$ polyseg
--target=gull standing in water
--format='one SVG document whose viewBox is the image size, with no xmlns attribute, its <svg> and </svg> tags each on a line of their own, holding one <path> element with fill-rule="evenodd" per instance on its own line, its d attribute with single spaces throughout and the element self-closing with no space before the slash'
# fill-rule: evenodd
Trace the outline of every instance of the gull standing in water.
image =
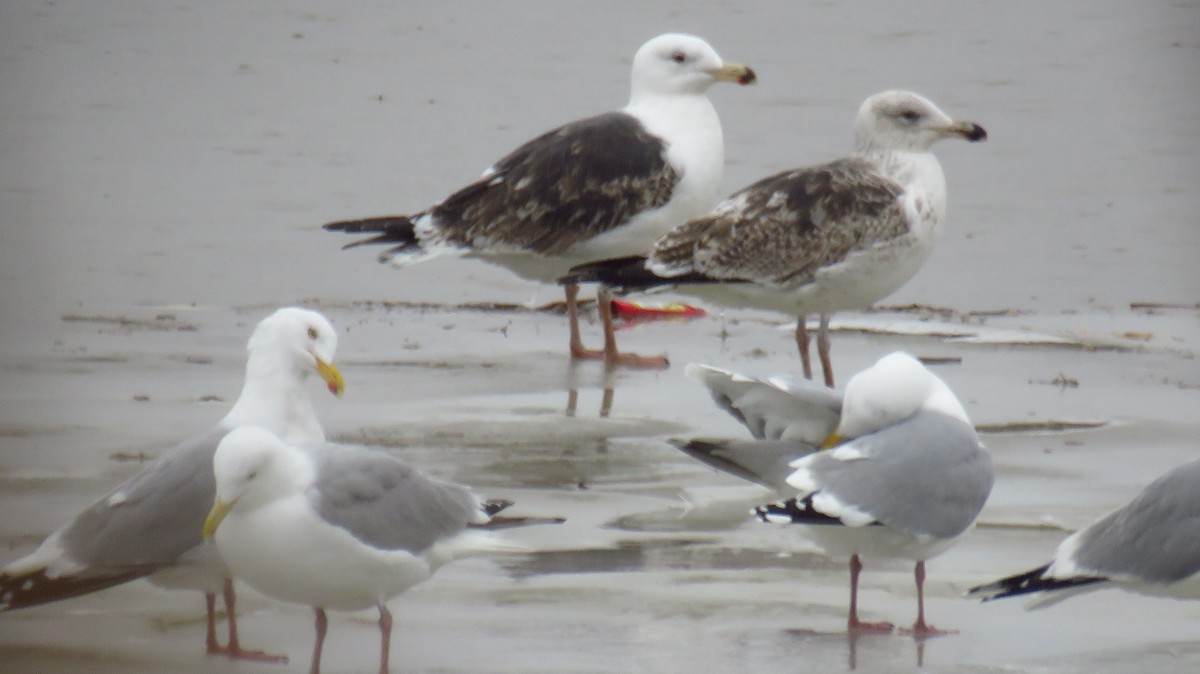
<svg viewBox="0 0 1200 674">
<path fill-rule="evenodd" d="M 238 638 L 234 590 L 228 571 L 211 545 L 205 543 L 201 529 L 216 492 L 211 466 L 218 443 L 233 427 L 254 423 L 294 442 L 322 442 L 325 437 L 304 383 L 313 371 L 325 381 L 330 392 L 340 396 L 345 384 L 333 361 L 338 339 L 332 325 L 318 312 L 297 308 L 281 308 L 260 322 L 248 340 L 245 382 L 237 402 L 212 429 L 165 451 L 152 464 L 129 479 L 51 534 L 33 553 L 0 569 L 0 609 L 7 610 L 37 605 L 90 593 L 143 577 L 165 587 L 201 590 L 205 594 L 207 618 L 206 650 L 209 655 L 222 654 L 234 658 L 273 660 L 277 657 L 242 649 Z M 225 648 L 218 645 L 215 628 L 215 603 L 218 592 L 224 595 L 230 638 Z"/>
<path fill-rule="evenodd" d="M 630 102 L 622 110 L 575 121 L 531 139 L 494 164 L 480 178 L 427 209 L 416 214 L 334 222 L 324 226 L 325 230 L 375 236 L 347 245 L 380 244 L 392 246 L 380 259 L 400 266 L 446 253 L 476 257 L 505 267 L 525 278 L 551 284 L 572 266 L 590 260 L 643 251 L 674 226 L 709 211 L 718 199 L 724 159 L 723 128 L 705 92 L 718 81 L 754 84 L 757 75 L 746 66 L 724 62 L 707 42 L 695 36 L 671 33 L 652 38 L 639 49 L 633 59 Z M 666 359 L 618 353 L 608 296 L 601 291 L 598 304 L 605 333 L 604 350 L 585 349 L 580 338 L 576 302 L 578 286 L 566 283 L 565 295 L 570 324 L 570 355 L 576 359 L 603 359 L 609 364 L 664 368 Z"/>
<path fill-rule="evenodd" d="M 835 429 L 819 446 L 803 440 L 759 440 L 746 442 L 717 440 L 671 441 L 679 449 L 719 469 L 792 495 L 784 501 L 756 508 L 755 515 L 764 522 L 804 525 L 805 533 L 830 555 L 849 558 L 850 590 L 848 629 L 853 633 L 892 630 L 892 624 L 861 622 L 858 613 L 858 581 L 863 558 L 895 558 L 913 560 L 917 594 L 917 617 L 910 631 L 921 636 L 941 633 L 925 620 L 924 599 L 925 561 L 948 549 L 973 526 L 989 495 L 993 481 L 992 464 L 962 406 L 947 385 L 908 353 L 894 352 L 853 377 L 846 387 Z M 815 429 L 820 427 L 827 413 L 821 404 L 816 404 Z"/>
<path fill-rule="evenodd" d="M 941 230 L 946 210 L 946 183 L 941 167 L 930 148 L 944 138 L 963 138 L 974 143 L 988 136 L 978 124 L 953 120 L 927 99 L 908 91 L 888 91 L 871 96 L 860 106 L 854 126 L 856 155 L 820 165 L 785 171 L 755 182 L 723 200 L 710 214 L 682 223 L 638 255 L 592 262 L 575 267 L 559 281 L 568 285 L 594 281 L 623 292 L 662 288 L 733 307 L 751 307 L 798 315 L 796 337 L 805 376 L 812 378 L 806 316 L 819 313 L 818 351 L 827 387 L 834 385 L 828 333 L 830 314 L 840 310 L 864 309 L 894 292 L 915 274 L 928 257 Z"/>
<path fill-rule="evenodd" d="M 326 609 L 355 610 L 377 607 L 381 634 L 380 673 L 388 672 L 392 618 L 386 601 L 429 578 L 439 566 L 465 553 L 516 549 L 488 533 L 473 528 L 491 524 L 495 513 L 511 504 L 507 501 L 483 502 L 465 487 L 428 478 L 404 462 L 385 453 L 358 446 L 330 444 L 288 445 L 267 430 L 248 425 L 231 431 L 221 442 L 211 462 L 216 482 L 216 497 L 204 526 L 205 537 L 214 538 L 221 556 L 238 577 L 269 596 L 314 607 L 316 636 L 310 672 L 318 674 L 327 624 Z"/>
</svg>

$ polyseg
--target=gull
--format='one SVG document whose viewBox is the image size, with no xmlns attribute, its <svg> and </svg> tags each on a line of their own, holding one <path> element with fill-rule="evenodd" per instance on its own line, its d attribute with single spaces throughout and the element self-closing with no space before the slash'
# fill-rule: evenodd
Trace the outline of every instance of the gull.
<svg viewBox="0 0 1200 674">
<path fill-rule="evenodd" d="M 851 378 L 846 387 L 835 428 L 819 446 L 807 440 L 674 440 L 671 444 L 714 467 L 790 495 L 785 501 L 755 508 L 755 515 L 764 522 L 802 525 L 806 534 L 829 555 L 849 558 L 850 579 L 849 632 L 891 631 L 891 623 L 866 623 L 858 617 L 858 581 L 863 558 L 895 558 L 913 560 L 918 607 L 911 633 L 922 637 L 943 633 L 926 622 L 924 606 L 925 561 L 949 548 L 972 527 L 990 492 L 994 476 L 991 462 L 963 408 L 948 386 L 909 354 L 895 351 Z M 826 423 L 817 418 L 814 429 Z"/>
<path fill-rule="evenodd" d="M 732 307 L 750 307 L 797 315 L 796 337 L 805 376 L 812 379 L 806 316 L 819 313 L 818 350 L 826 386 L 834 387 L 828 330 L 832 312 L 867 308 L 902 287 L 925 263 L 942 228 L 946 209 L 946 183 L 940 164 L 932 152 L 933 143 L 946 138 L 963 138 L 974 143 L 988 138 L 985 130 L 976 123 L 953 120 L 928 99 L 909 91 L 886 91 L 865 99 L 854 122 L 855 155 L 828 163 L 784 171 L 760 180 L 732 194 L 708 214 L 682 223 L 639 254 L 595 261 L 575 267 L 559 281 L 567 285 L 596 281 L 618 292 L 666 289 Z"/>
<path fill-rule="evenodd" d="M 1200 598 L 1200 460 L 1181 466 L 1156 479 L 1128 503 L 1068 537 L 1059 545 L 1051 561 L 1034 569 L 973 588 L 968 592 L 987 600 L 1021 595 L 1036 595 L 1032 608 L 1048 606 L 1078 594 L 1106 587 L 1115 587 L 1146 595 L 1179 598 Z"/>
<path fill-rule="evenodd" d="M 217 493 L 204 526 L 204 536 L 214 538 L 221 556 L 238 577 L 268 596 L 314 607 L 317 631 L 310 672 L 318 674 L 327 625 L 326 609 L 355 610 L 377 607 L 381 634 L 380 673 L 388 672 L 392 618 L 387 601 L 430 577 L 439 566 L 463 554 L 481 551 L 513 550 L 514 546 L 492 538 L 490 533 L 471 529 L 490 524 L 493 515 L 511 502 L 483 502 L 466 487 L 428 478 L 397 458 L 364 447 L 326 443 L 306 446 L 286 444 L 268 430 L 248 425 L 231 431 L 221 442 L 212 460 Z"/>
<path fill-rule="evenodd" d="M 757 75 L 747 66 L 724 62 L 705 40 L 691 35 L 668 33 L 649 40 L 633 56 L 630 102 L 623 109 L 569 123 L 526 142 L 485 171 L 482 177 L 419 213 L 334 222 L 324 225 L 325 230 L 375 236 L 346 245 L 381 244 L 393 246 L 379 258 L 399 266 L 445 254 L 478 258 L 507 268 L 523 278 L 551 284 L 572 266 L 592 259 L 641 252 L 675 225 L 706 212 L 716 203 L 725 156 L 720 120 L 705 93 L 714 82 L 754 83 Z M 610 365 L 665 367 L 666 359 L 618 353 L 608 295 L 599 294 L 599 308 L 605 334 L 604 350 L 586 350 L 580 336 L 576 302 L 578 286 L 566 284 L 565 296 L 570 326 L 570 352 L 572 359 L 603 359 Z"/>
<path fill-rule="evenodd" d="M 327 319 L 317 312 L 294 307 L 279 309 L 256 325 L 248 343 L 245 383 L 235 404 L 214 427 L 163 452 L 158 459 L 52 533 L 34 552 L 0 569 L 0 610 L 22 608 L 86 594 L 144 577 L 163 587 L 201 590 L 205 595 L 207 619 L 206 652 L 238 658 L 271 660 L 275 657 L 241 648 L 237 632 L 234 588 L 227 569 L 201 535 L 201 528 L 216 491 L 210 463 L 219 441 L 232 428 L 253 422 L 293 441 L 319 442 L 325 439 L 304 382 L 315 371 L 335 395 L 341 395 L 345 384 L 333 361 L 338 337 Z M 226 648 L 218 645 L 215 628 L 216 593 L 222 593 L 228 617 L 229 639 Z"/>
</svg>

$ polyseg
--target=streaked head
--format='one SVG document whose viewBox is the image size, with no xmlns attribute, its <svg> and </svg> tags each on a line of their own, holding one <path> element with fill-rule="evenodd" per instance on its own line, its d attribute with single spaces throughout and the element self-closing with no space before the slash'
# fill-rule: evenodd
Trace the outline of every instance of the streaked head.
<svg viewBox="0 0 1200 674">
<path fill-rule="evenodd" d="M 931 101 L 913 92 L 893 90 L 876 94 L 866 99 L 859 109 L 855 124 L 856 147 L 859 151 L 878 150 L 907 151 L 919 152 L 928 150 L 934 142 L 946 137 L 960 137 L 972 142 L 985 141 L 988 133 L 980 126 L 972 122 L 952 120 Z"/>
<path fill-rule="evenodd" d="M 755 71 L 746 66 L 733 63 L 725 63 L 712 47 L 703 39 L 688 34 L 668 33 L 656 37 L 644 44 L 635 54 L 632 70 L 632 99 L 644 94 L 654 95 L 688 93 L 701 94 L 717 81 L 727 81 L 745 85 L 757 82 Z"/>
</svg>

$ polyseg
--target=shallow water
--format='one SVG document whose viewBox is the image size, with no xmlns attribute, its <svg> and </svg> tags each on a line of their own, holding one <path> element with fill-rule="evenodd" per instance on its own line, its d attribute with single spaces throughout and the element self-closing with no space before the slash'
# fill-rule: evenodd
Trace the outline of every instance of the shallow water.
<svg viewBox="0 0 1200 674">
<path fill-rule="evenodd" d="M 529 554 L 458 562 L 395 602 L 394 671 L 480 672 L 775 671 L 904 671 L 1055 672 L 1194 671 L 1200 662 L 1197 606 L 1103 591 L 1036 613 L 1013 601 L 981 605 L 959 597 L 967 586 L 1043 562 L 1063 535 L 1131 497 L 1145 482 L 1197 455 L 1200 328 L 1197 221 L 1200 142 L 1194 75 L 1200 62 L 1198 3 L 980 3 L 780 6 L 764 3 L 497 4 L 447 10 L 442 4 L 130 3 L 95 5 L 11 1 L 0 8 L 0 196 L 0 563 L 15 558 L 165 447 L 216 420 L 238 391 L 248 329 L 275 306 L 300 302 L 322 309 L 342 331 L 339 359 L 349 387 L 342 401 L 313 392 L 331 437 L 383 446 L 439 475 L 515 501 L 520 512 L 564 514 L 568 524 L 511 532 Z M 963 400 L 996 460 L 998 482 L 977 530 L 930 565 L 929 617 L 959 634 L 920 643 L 899 635 L 848 640 L 843 631 L 847 572 L 790 532 L 748 523 L 744 509 L 765 494 L 687 459 L 662 441 L 673 436 L 742 434 L 681 371 L 692 360 L 764 375 L 795 369 L 794 344 L 781 316 L 735 311 L 687 323 L 647 323 L 622 331 L 625 348 L 671 355 L 667 372 L 616 372 L 566 362 L 562 316 L 509 306 L 553 301 L 558 295 L 477 263 L 441 260 L 397 272 L 315 226 L 330 219 L 419 208 L 461 184 L 517 143 L 557 123 L 621 104 L 632 50 L 667 28 L 704 34 L 726 58 L 750 63 L 761 76 L 758 88 L 714 88 L 727 139 L 727 192 L 769 172 L 835 157 L 850 147 L 849 119 L 864 96 L 887 87 L 914 88 L 991 132 L 987 144 L 940 146 L 952 201 L 945 235 L 924 270 L 886 303 L 946 308 L 854 314 L 835 317 L 834 359 L 841 380 L 894 348 L 949 360 L 936 368 Z M 283 671 L 203 658 L 201 599 L 138 582 L 71 601 L 0 615 L 0 671 Z M 287 671 L 303 671 L 313 636 L 308 609 L 278 604 L 245 589 L 243 631 L 248 644 L 292 656 Z M 868 619 L 907 623 L 915 611 L 910 568 L 868 563 L 862 601 Z M 373 671 L 378 638 L 370 612 L 332 619 L 325 671 Z M 568 42 L 558 38 L 579 21 L 593 28 Z M 490 311 L 462 303 L 505 303 Z"/>
</svg>

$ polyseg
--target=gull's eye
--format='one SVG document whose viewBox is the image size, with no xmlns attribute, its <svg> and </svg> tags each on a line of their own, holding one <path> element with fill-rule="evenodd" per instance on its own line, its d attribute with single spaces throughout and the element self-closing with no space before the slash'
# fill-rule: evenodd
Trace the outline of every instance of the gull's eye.
<svg viewBox="0 0 1200 674">
<path fill-rule="evenodd" d="M 909 123 L 913 123 L 919 120 L 921 115 L 917 112 L 913 110 L 906 110 L 901 112 L 899 116 L 900 118 Z"/>
<path fill-rule="evenodd" d="M 310 326 L 307 331 L 308 337 L 314 340 L 318 338 L 319 334 L 316 328 Z"/>
<path fill-rule="evenodd" d="M 684 63 L 687 59 L 686 54 L 681 51 L 675 51 L 671 56 L 671 60 L 677 63 Z"/>
<path fill-rule="evenodd" d="M 258 472 L 257 471 L 253 471 L 248 474 L 247 479 L 248 480 L 254 480 L 257 476 Z"/>
</svg>

